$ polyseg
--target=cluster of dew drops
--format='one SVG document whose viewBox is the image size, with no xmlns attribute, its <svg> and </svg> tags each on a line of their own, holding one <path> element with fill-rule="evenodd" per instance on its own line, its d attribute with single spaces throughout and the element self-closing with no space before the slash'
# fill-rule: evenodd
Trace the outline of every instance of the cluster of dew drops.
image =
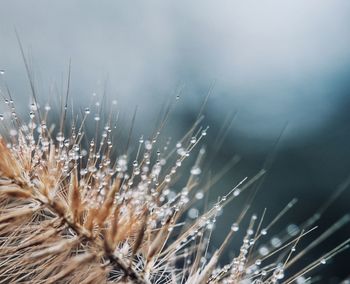
<svg viewBox="0 0 350 284">
<path fill-rule="evenodd" d="M 162 171 L 167 162 L 160 150 L 156 151 L 156 161 L 152 163 L 153 150 L 160 132 L 156 133 L 156 136 L 150 139 L 139 138 L 137 156 L 132 162 L 132 171 L 129 170 L 129 157 L 125 154 L 118 156 L 114 162 L 111 158 L 113 145 L 112 140 L 112 128 L 116 128 L 116 123 L 112 126 L 110 121 L 103 126 L 99 143 L 94 137 L 88 144 L 88 149 L 82 149 L 80 141 L 83 134 L 81 126 L 72 125 L 68 138 L 62 129 L 54 132 L 55 125 L 47 125 L 47 118 L 51 108 L 50 104 L 45 104 L 42 111 L 39 105 L 32 102 L 29 107 L 29 123 L 19 122 L 13 99 L 5 99 L 5 104 L 10 111 L 0 115 L 0 120 L 11 120 L 13 127 L 9 131 L 10 138 L 7 147 L 15 151 L 24 143 L 30 147 L 33 154 L 32 163 L 41 166 L 45 164 L 44 154 L 48 152 L 51 144 L 55 144 L 55 158 L 60 164 L 63 178 L 68 176 L 75 165 L 79 164 L 79 172 L 81 185 L 85 186 L 92 192 L 91 184 L 85 177 L 93 178 L 95 190 L 97 188 L 99 195 L 98 202 L 102 202 L 106 193 L 104 189 L 113 176 L 117 176 L 123 179 L 120 193 L 116 197 L 120 202 L 128 200 L 137 208 L 141 209 L 141 205 L 148 204 L 148 210 L 158 217 L 154 220 L 161 220 L 162 225 L 174 211 L 179 211 L 189 200 L 187 187 L 183 189 L 179 195 L 168 186 L 182 164 L 183 160 L 189 156 L 191 151 L 195 146 L 207 133 L 208 128 L 202 129 L 195 136 L 191 137 L 185 146 L 182 142 L 177 142 L 175 148 L 177 157 L 175 163 L 168 172 L 162 175 Z M 95 105 L 95 113 L 92 119 L 97 123 L 101 123 L 100 110 L 101 104 L 97 101 Z M 193 219 L 197 217 L 198 211 L 195 207 L 188 211 L 188 216 Z M 201 172 L 200 166 L 194 166 L 191 170 L 191 175 L 198 176 Z M 94 111 L 87 106 L 84 110 L 84 120 Z M 171 139 L 169 138 L 163 148 L 164 152 L 169 150 Z M 194 195 L 198 199 L 202 199 L 204 195 L 200 190 Z M 164 189 L 160 192 L 156 189 L 163 183 Z M 117 102 L 113 100 L 111 105 L 116 106 Z M 56 133 L 54 139 L 50 133 Z M 160 200 L 160 207 L 155 200 Z M 17 129 L 21 130 L 20 136 Z M 154 227 L 158 223 L 154 221 Z M 41 124 L 36 122 L 41 120 Z"/>
<path fill-rule="evenodd" d="M 62 165 L 62 174 L 68 176 L 72 168 L 80 162 L 80 180 L 87 188 L 91 189 L 91 185 L 83 178 L 89 175 L 93 176 L 99 195 L 97 202 L 102 202 L 106 193 L 104 189 L 113 176 L 121 177 L 123 181 L 121 187 L 122 191 L 115 198 L 120 202 L 129 200 L 136 209 L 141 211 L 143 204 L 147 204 L 149 210 L 156 218 L 150 219 L 151 227 L 157 228 L 159 219 L 162 226 L 166 221 L 174 212 L 179 210 L 189 202 L 189 190 L 185 187 L 178 193 L 172 190 L 168 185 L 181 166 L 184 159 L 189 156 L 191 151 L 196 145 L 207 133 L 208 128 L 202 129 L 195 136 L 191 137 L 185 146 L 182 141 L 177 142 L 175 146 L 177 157 L 174 165 L 162 176 L 162 168 L 168 163 L 160 151 L 156 151 L 156 158 L 154 163 L 150 162 L 159 133 L 154 137 L 150 139 L 139 138 L 137 154 L 132 163 L 132 170 L 129 172 L 129 157 L 125 154 L 118 156 L 113 164 L 111 159 L 112 147 L 112 128 L 116 128 L 116 124 L 112 126 L 109 121 L 103 128 L 99 145 L 94 138 L 89 143 L 88 150 L 82 148 L 78 142 L 83 134 L 80 126 L 72 125 L 70 137 L 66 137 L 62 131 L 58 131 L 55 137 L 56 153 L 56 158 Z M 48 129 L 45 118 L 38 126 L 36 121 L 40 107 L 35 103 L 30 103 L 29 122 L 20 124 L 13 100 L 5 98 L 5 104 L 10 111 L 0 115 L 0 122 L 8 118 L 12 121 L 14 126 L 8 130 L 11 138 L 6 147 L 15 151 L 22 145 L 20 139 L 24 139 L 34 153 L 32 162 L 35 164 L 41 162 L 45 163 L 44 155 L 49 149 L 53 139 L 49 134 L 53 130 L 54 124 Z M 246 258 L 250 247 L 254 244 L 254 240 L 250 237 L 254 233 L 252 229 L 248 229 L 240 249 L 240 254 L 231 263 L 213 271 L 213 277 L 223 271 L 228 271 L 240 273 L 244 269 L 247 275 L 258 275 L 265 276 L 268 272 L 259 268 L 262 262 L 260 258 L 256 259 L 255 263 L 249 267 L 245 267 Z M 186 238 L 181 241 L 177 248 L 178 251 L 185 248 L 187 244 L 203 234 L 199 229 L 205 227 L 210 230 L 214 228 L 217 216 L 222 212 L 220 204 L 226 201 L 226 195 L 215 205 L 216 215 L 212 218 L 200 217 L 200 225 Z M 268 244 L 261 245 L 258 250 L 258 254 L 263 257 L 269 254 L 271 250 L 282 246 L 281 237 L 273 236 Z M 276 265 L 271 282 L 276 282 L 284 277 L 283 265 Z M 289 236 L 296 236 L 300 231 L 297 225 L 289 224 L 286 230 Z M 199 217 L 199 210 L 193 206 L 187 211 L 188 218 L 195 219 Z M 201 169 L 198 164 L 191 168 L 190 174 L 196 176 L 201 174 Z M 204 195 L 203 191 L 197 191 L 194 195 L 195 199 L 199 200 L 203 199 Z M 46 104 L 42 116 L 46 118 L 51 108 L 50 104 Z M 171 139 L 169 138 L 163 148 L 164 153 L 169 150 Z M 101 119 L 100 114 L 97 110 L 93 118 L 97 124 Z M 239 231 L 239 224 L 235 223 L 231 227 L 231 231 L 235 232 Z M 84 110 L 84 116 L 88 117 L 91 113 L 91 109 L 87 106 Z M 233 192 L 234 197 L 239 195 L 240 191 L 237 187 Z M 260 235 L 267 235 L 267 230 L 262 228 Z M 160 185 L 164 185 L 164 189 L 160 192 L 156 190 Z M 19 137 L 17 127 L 19 127 L 23 136 Z M 224 282 L 228 284 L 234 281 L 228 278 Z M 100 107 L 100 102 L 95 102 L 96 109 Z M 326 260 L 322 259 L 320 264 L 325 264 Z M 302 277 L 297 281 L 304 283 Z M 204 154 L 204 147 L 199 154 Z M 82 159 L 86 159 L 83 167 Z M 5 73 L 0 69 L 0 74 Z M 113 105 L 118 104 L 114 100 Z M 39 143 L 36 141 L 37 134 Z M 156 200 L 161 202 L 160 206 Z M 257 218 L 254 214 L 253 219 Z"/>
</svg>

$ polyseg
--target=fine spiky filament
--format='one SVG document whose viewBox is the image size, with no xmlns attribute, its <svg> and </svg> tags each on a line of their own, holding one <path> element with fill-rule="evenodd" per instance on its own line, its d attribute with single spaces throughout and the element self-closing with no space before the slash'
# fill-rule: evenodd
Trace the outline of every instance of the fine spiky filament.
<svg viewBox="0 0 350 284">
<path fill-rule="evenodd" d="M 94 118 L 96 125 L 96 136 L 89 141 L 83 133 L 91 110 L 87 107 L 79 121 L 79 116 L 73 120 L 70 133 L 65 133 L 65 124 L 68 118 L 66 97 L 57 134 L 48 123 L 49 106 L 41 114 L 36 100 L 31 106 L 29 123 L 22 123 L 15 112 L 12 99 L 6 101 L 11 110 L 8 124 L 3 124 L 4 132 L 0 140 L 0 283 L 86 283 L 188 284 L 271 283 L 283 282 L 285 271 L 310 250 L 349 221 L 349 215 L 343 218 L 303 250 L 294 255 L 301 239 L 316 229 L 310 227 L 310 222 L 295 233 L 285 234 L 282 238 L 284 243 L 259 251 L 257 245 L 294 204 L 294 199 L 264 227 L 266 209 L 261 216 L 252 215 L 239 251 L 228 264 L 221 266 L 221 257 L 251 209 L 251 203 L 245 204 L 242 212 L 233 218 L 234 222 L 219 248 L 210 248 L 210 241 L 216 220 L 223 207 L 256 184 L 265 174 L 265 169 L 261 169 L 255 176 L 243 179 L 203 213 L 190 222 L 185 215 L 222 176 L 240 160 L 236 157 L 209 181 L 199 179 L 205 152 L 204 147 L 200 150 L 190 173 L 180 171 L 183 163 L 205 135 L 208 128 L 200 127 L 203 117 L 201 112 L 193 126 L 171 149 L 168 141 L 163 151 L 154 151 L 159 145 L 160 132 L 168 119 L 171 107 L 167 108 L 164 118 L 150 139 L 140 138 L 134 160 L 130 163 L 130 154 L 132 127 L 128 133 L 125 151 L 115 155 L 112 126 L 113 115 L 111 110 L 107 122 L 102 126 L 100 107 Z M 322 260 L 317 259 L 294 275 L 289 275 L 288 283 L 311 272 Z M 323 256 L 326 260 L 347 248 L 350 241 L 346 241 Z M 187 177 L 183 189 L 172 192 L 171 187 L 176 185 L 177 181 Z M 136 111 L 132 119 L 132 126 L 135 121 Z M 200 184 L 202 191 L 196 192 Z"/>
</svg>

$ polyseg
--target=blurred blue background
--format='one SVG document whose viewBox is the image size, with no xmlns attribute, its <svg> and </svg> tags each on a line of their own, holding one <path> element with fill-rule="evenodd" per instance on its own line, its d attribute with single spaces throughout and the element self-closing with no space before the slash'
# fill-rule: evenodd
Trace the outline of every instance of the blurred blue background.
<svg viewBox="0 0 350 284">
<path fill-rule="evenodd" d="M 289 217 L 294 222 L 301 222 L 325 201 L 350 172 L 350 112 L 350 2 L 346 0 L 242 1 L 75 1 L 14 0 L 0 2 L 0 69 L 6 71 L 1 77 L 1 88 L 6 80 L 20 110 L 26 109 L 30 100 L 30 90 L 16 36 L 17 29 L 32 68 L 39 95 L 43 101 L 57 101 L 57 95 L 65 84 L 70 58 L 72 62 L 71 94 L 77 106 L 86 107 L 93 93 L 102 94 L 105 90 L 109 100 L 116 99 L 122 107 L 125 119 L 130 118 L 137 103 L 139 110 L 135 135 L 146 134 L 151 130 L 157 115 L 163 105 L 176 90 L 181 89 L 181 99 L 167 129 L 177 138 L 192 124 L 210 88 L 211 92 L 205 112 L 206 122 L 210 127 L 206 141 L 209 151 L 215 149 L 215 136 L 226 119 L 235 115 L 227 136 L 213 163 L 214 172 L 235 154 L 241 155 L 242 161 L 220 181 L 212 196 L 221 195 L 243 176 L 251 176 L 263 166 L 265 160 L 275 151 L 272 166 L 257 197 L 254 209 L 258 212 L 268 206 L 271 219 L 293 196 L 300 197 L 299 210 Z M 348 210 L 350 196 L 346 192 L 329 211 L 322 226 L 326 228 Z M 224 230 L 232 220 L 232 214 L 242 209 L 232 206 L 217 225 Z M 340 264 L 329 267 L 330 274 L 345 277 L 347 271 Z M 273 144 L 286 125 L 276 150 Z M 223 235 L 214 236 L 214 243 L 222 241 Z M 339 238 L 350 235 L 348 229 Z"/>
</svg>

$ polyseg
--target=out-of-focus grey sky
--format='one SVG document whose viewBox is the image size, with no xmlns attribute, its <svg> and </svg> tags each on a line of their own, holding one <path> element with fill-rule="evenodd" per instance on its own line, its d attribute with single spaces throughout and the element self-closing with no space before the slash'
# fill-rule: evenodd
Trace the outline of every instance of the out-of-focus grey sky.
<svg viewBox="0 0 350 284">
<path fill-rule="evenodd" d="M 345 0 L 241 1 L 143 1 L 45 1 L 25 1 L 13 0 L 0 2 L 0 68 L 6 71 L 5 77 L 16 97 L 25 98 L 29 90 L 15 34 L 17 29 L 26 51 L 30 54 L 37 83 L 43 96 L 47 95 L 54 84 L 60 85 L 67 72 L 68 61 L 72 59 L 72 94 L 80 98 L 100 91 L 108 77 L 108 93 L 132 109 L 137 102 L 145 116 L 154 109 L 154 101 L 160 101 L 180 86 L 184 86 L 182 107 L 190 111 L 197 110 L 210 84 L 216 82 L 208 111 L 218 116 L 212 116 L 218 123 L 224 119 L 224 114 L 232 110 L 238 111 L 234 128 L 245 136 L 266 139 L 276 136 L 287 120 L 292 138 L 302 139 L 313 135 L 332 120 L 344 102 L 349 72 L 350 56 L 350 2 Z"/>
</svg>

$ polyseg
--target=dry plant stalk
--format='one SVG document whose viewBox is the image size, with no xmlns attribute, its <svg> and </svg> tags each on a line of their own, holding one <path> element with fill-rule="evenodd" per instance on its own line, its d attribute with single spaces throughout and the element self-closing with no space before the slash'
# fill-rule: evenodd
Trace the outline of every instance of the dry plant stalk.
<svg viewBox="0 0 350 284">
<path fill-rule="evenodd" d="M 217 215 L 226 204 L 260 180 L 264 173 L 263 169 L 254 177 L 242 181 L 199 217 L 190 222 L 183 216 L 195 201 L 202 198 L 204 193 L 196 190 L 201 172 L 200 167 L 205 150 L 200 150 L 195 164 L 190 173 L 178 171 L 183 162 L 206 133 L 206 129 L 199 128 L 201 117 L 173 149 L 167 144 L 163 152 L 156 152 L 152 149 L 158 148 L 159 133 L 167 118 L 167 114 L 155 135 L 148 140 L 140 139 L 137 155 L 129 167 L 129 156 L 125 154 L 113 159 L 112 122 L 114 118 L 109 118 L 98 135 L 88 143 L 88 150 L 83 150 L 84 126 L 91 109 L 84 110 L 78 127 L 78 119 L 73 121 L 70 133 L 66 138 L 63 130 L 66 118 L 66 107 L 62 113 L 60 129 L 56 133 L 47 121 L 49 105 L 42 111 L 35 102 L 31 106 L 29 123 L 22 123 L 17 116 L 12 99 L 7 99 L 6 103 L 10 109 L 7 127 L 3 121 L 4 130 L 0 143 L 0 283 L 127 283 L 150 284 L 256 283 L 306 283 L 314 268 L 348 247 L 348 240 L 287 279 L 284 272 L 314 246 L 349 221 L 349 216 L 344 217 L 331 228 L 303 250 L 298 250 L 298 241 L 311 231 L 320 214 L 308 221 L 299 228 L 295 226 L 282 236 L 275 246 L 256 246 L 257 242 L 264 238 L 271 228 L 294 204 L 294 199 L 266 227 L 262 216 L 252 216 L 238 254 L 226 265 L 220 266 L 219 259 L 232 237 L 237 231 L 248 210 L 244 210 L 234 223 L 221 246 L 209 254 L 210 238 Z M 180 192 L 172 192 L 169 187 L 181 176 L 190 175 L 186 185 Z M 100 117 L 96 115 L 94 121 L 101 123 Z M 346 182 L 339 190 L 348 187 Z M 206 191 L 212 185 L 208 181 Z"/>
</svg>

